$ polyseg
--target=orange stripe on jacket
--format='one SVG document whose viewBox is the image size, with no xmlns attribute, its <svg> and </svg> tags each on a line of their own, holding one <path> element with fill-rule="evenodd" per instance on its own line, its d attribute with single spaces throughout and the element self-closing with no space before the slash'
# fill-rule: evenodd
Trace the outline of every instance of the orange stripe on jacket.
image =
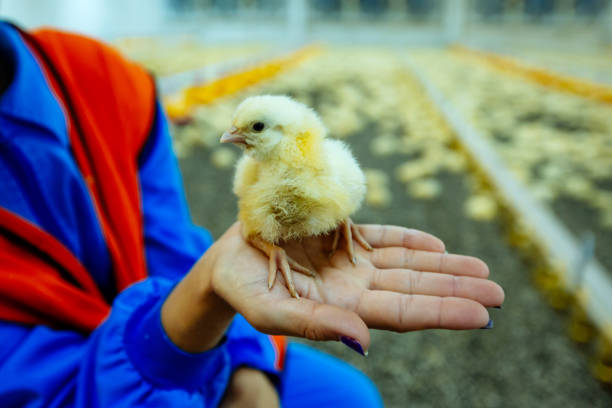
<svg viewBox="0 0 612 408">
<path fill-rule="evenodd" d="M 85 37 L 52 30 L 41 30 L 32 35 L 21 32 L 22 37 L 37 59 L 52 89 L 68 116 L 70 142 L 78 165 L 90 191 L 112 259 L 117 294 L 129 285 L 147 276 L 144 244 L 143 221 L 138 175 L 138 156 L 150 133 L 155 113 L 155 92 L 153 80 L 143 69 L 124 59 L 112 48 Z M 0 234 L 4 248 L 0 264 L 0 319 L 21 323 L 68 327 L 85 332 L 93 330 L 108 313 L 110 306 L 106 304 L 89 274 L 72 254 L 55 238 L 14 214 L 3 211 L 4 226 Z"/>
<path fill-rule="evenodd" d="M 47 233 L 20 217 L 0 207 L 0 319 L 27 324 L 43 324 L 54 327 L 73 328 L 86 332 L 93 330 L 108 314 L 110 307 L 104 300 L 91 277 L 69 250 Z"/>
<path fill-rule="evenodd" d="M 279 371 L 283 369 L 284 365 L 287 346 L 287 341 L 285 336 L 275 335 L 270 335 L 269 338 L 271 342 L 275 352 L 275 360 L 274 365 L 275 369 L 279 370 Z"/>
<path fill-rule="evenodd" d="M 61 97 L 68 112 L 70 127 L 70 138 L 77 161 L 94 199 L 113 261 L 118 292 L 133 283 L 146 277 L 143 225 L 138 176 L 138 155 L 150 132 L 155 112 L 155 91 L 152 79 L 142 68 L 124 59 L 113 49 L 86 37 L 49 30 L 41 30 L 28 37 L 29 43 L 35 48 L 56 93 Z"/>
</svg>

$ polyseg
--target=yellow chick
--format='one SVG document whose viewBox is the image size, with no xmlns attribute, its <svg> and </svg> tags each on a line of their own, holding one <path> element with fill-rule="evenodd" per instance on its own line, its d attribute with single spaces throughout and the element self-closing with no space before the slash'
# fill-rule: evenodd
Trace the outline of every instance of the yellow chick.
<svg viewBox="0 0 612 408">
<path fill-rule="evenodd" d="M 237 164 L 234 182 L 234 192 L 239 198 L 239 219 L 242 223 L 244 236 L 251 244 L 266 254 L 270 259 L 268 286 L 272 289 L 278 269 L 282 273 L 289 291 L 293 297 L 299 298 L 293 283 L 292 270 L 314 277 L 314 272 L 291 259 L 278 244 L 283 241 L 325 234 L 335 230 L 332 253 L 337 249 L 340 233 L 344 235 L 349 258 L 354 265 L 356 261 L 353 245 L 353 238 L 368 251 L 372 249 L 349 218 L 360 206 L 366 191 L 365 177 L 345 143 L 326 138 L 327 130 L 318 116 L 312 109 L 286 96 L 263 95 L 246 98 L 237 108 L 232 119 L 232 127 L 222 135 L 220 142 L 236 144 L 244 150 L 244 154 Z"/>
</svg>

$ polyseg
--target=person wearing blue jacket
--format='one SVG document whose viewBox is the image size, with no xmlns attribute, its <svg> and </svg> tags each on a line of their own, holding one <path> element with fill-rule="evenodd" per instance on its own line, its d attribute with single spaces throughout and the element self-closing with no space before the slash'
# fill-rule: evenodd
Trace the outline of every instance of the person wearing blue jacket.
<svg viewBox="0 0 612 408">
<path fill-rule="evenodd" d="M 116 158 L 103 153 L 124 140 L 107 145 L 90 142 L 96 115 L 113 115 L 111 108 L 86 111 L 82 107 L 96 104 L 72 92 L 68 75 L 72 63 L 51 64 L 58 43 L 44 42 L 58 33 L 41 33 L 36 41 L 12 25 L 0 21 L 0 287 L 0 407 L 212 407 L 216 406 L 369 407 L 383 406 L 378 390 L 366 376 L 340 360 L 274 335 L 291 335 L 310 339 L 341 341 L 362 355 L 368 352 L 370 327 L 402 332 L 430 328 L 469 329 L 492 326 L 486 308 L 503 303 L 503 290 L 488 279 L 488 267 L 476 258 L 445 254 L 443 242 L 426 233 L 390 226 L 361 226 L 361 230 L 375 249 L 372 253 L 360 252 L 358 266 L 326 259 L 326 237 L 311 239 L 289 249 L 299 258 L 307 255 L 319 276 L 317 283 L 300 276 L 295 285 L 303 298 L 292 299 L 282 284 L 267 290 L 267 260 L 241 238 L 239 224 L 233 225 L 215 244 L 208 232 L 191 223 L 163 109 L 152 101 L 149 125 L 130 172 L 116 177 L 117 182 L 135 177 L 138 192 L 109 194 L 103 180 L 92 177 L 100 167 L 112 176 Z M 105 55 L 103 64 L 88 63 L 79 67 L 82 87 L 98 85 L 116 96 L 113 68 L 122 61 L 96 48 L 95 55 Z M 133 241 L 116 232 L 125 228 L 117 211 L 106 211 L 134 194 L 137 200 Z M 143 252 L 125 250 L 132 242 L 141 242 Z M 102 132 L 94 136 L 107 142 L 115 136 Z M 131 110 L 130 101 L 117 97 L 117 103 Z M 90 40 L 74 39 L 98 47 L 106 47 Z M 117 117 L 114 127 L 126 121 Z"/>
</svg>

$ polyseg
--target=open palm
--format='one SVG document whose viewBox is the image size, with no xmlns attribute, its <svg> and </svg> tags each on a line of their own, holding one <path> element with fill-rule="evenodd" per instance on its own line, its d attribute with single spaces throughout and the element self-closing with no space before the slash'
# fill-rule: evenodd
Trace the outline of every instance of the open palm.
<svg viewBox="0 0 612 408">
<path fill-rule="evenodd" d="M 337 340 L 343 337 L 354 338 L 367 349 L 369 342 L 368 327 L 401 332 L 431 328 L 472 329 L 486 325 L 489 319 L 486 307 L 497 306 L 503 302 L 504 294 L 500 286 L 487 279 L 489 272 L 486 264 L 476 258 L 444 253 L 444 245 L 440 240 L 426 233 L 399 227 L 374 225 L 359 226 L 366 240 L 375 248 L 371 253 L 356 245 L 357 265 L 350 264 L 346 251 L 339 249 L 330 260 L 331 237 L 315 237 L 283 245 L 287 252 L 293 259 L 317 272 L 316 279 L 294 272 L 294 284 L 302 299 L 291 298 L 281 275 L 271 290 L 267 287 L 268 258 L 251 246 L 241 237 L 239 224 L 234 224 L 218 242 L 225 249 L 217 258 L 219 268 L 213 278 L 214 290 L 258 330 L 271 334 L 285 334 L 317 340 Z"/>
</svg>

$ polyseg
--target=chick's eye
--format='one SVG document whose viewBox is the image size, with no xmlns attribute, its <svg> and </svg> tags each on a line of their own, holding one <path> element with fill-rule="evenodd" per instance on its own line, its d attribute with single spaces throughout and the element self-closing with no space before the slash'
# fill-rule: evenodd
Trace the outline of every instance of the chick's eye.
<svg viewBox="0 0 612 408">
<path fill-rule="evenodd" d="M 256 122 L 252 125 L 252 129 L 255 131 L 259 132 L 263 130 L 265 126 L 263 122 Z"/>
</svg>

